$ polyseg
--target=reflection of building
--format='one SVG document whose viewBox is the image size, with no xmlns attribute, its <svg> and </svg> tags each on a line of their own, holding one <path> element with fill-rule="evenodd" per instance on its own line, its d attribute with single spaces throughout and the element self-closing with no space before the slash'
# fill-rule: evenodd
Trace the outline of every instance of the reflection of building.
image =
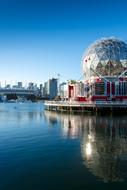
<svg viewBox="0 0 127 190">
<path fill-rule="evenodd" d="M 74 115 L 69 115 L 59 114 L 55 112 L 45 111 L 44 110 L 44 115 L 46 120 L 51 124 L 53 123 L 54 125 L 54 121 L 57 122 L 59 122 L 61 124 L 62 128 L 61 127 L 62 131 L 62 135 L 66 138 L 77 138 L 80 134 L 81 120 L 79 120 L 79 116 L 77 115 L 78 116 Z M 56 120 L 58 121 L 55 121 Z"/>
<path fill-rule="evenodd" d="M 45 118 L 52 124 L 51 120 L 61 123 L 61 132 L 65 138 L 80 138 L 81 142 L 81 154 L 83 163 L 89 170 L 92 173 L 98 178 L 99 178 L 106 182 L 111 181 L 119 181 L 124 178 L 127 173 L 127 167 L 126 163 L 127 159 L 127 145 L 126 141 L 127 137 L 127 126 L 126 128 L 127 118 L 122 115 L 122 118 L 109 116 L 110 117 L 95 116 L 71 115 L 57 114 L 59 113 L 46 111 L 44 113 Z"/>
</svg>

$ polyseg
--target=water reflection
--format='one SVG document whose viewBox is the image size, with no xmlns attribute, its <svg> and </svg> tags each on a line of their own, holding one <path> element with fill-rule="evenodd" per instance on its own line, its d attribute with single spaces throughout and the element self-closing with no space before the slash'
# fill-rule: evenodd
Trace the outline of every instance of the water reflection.
<svg viewBox="0 0 127 190">
<path fill-rule="evenodd" d="M 43 117 L 43 111 L 42 113 L 43 108 L 42 104 L 32 103 L 25 103 L 21 104 L 17 103 L 13 103 L 7 104 L 1 103 L 0 106 L 0 119 L 1 123 L 5 121 L 9 122 L 13 122 L 24 123 L 32 121 L 40 121 Z"/>
<path fill-rule="evenodd" d="M 74 138 L 72 139 L 79 137 L 81 133 L 82 134 L 80 130 L 81 130 L 81 126 L 82 126 L 81 120 L 79 120 L 79 116 L 73 115 L 59 114 L 55 112 L 45 111 L 44 112 L 44 117 L 46 121 L 47 122 L 51 125 L 57 124 L 57 123 L 61 125 L 62 126 L 61 135 L 65 138 Z"/>
<path fill-rule="evenodd" d="M 115 117 L 109 116 L 94 116 L 86 115 L 88 116 L 78 115 L 70 115 L 58 114 L 54 112 L 45 111 L 44 114 L 46 120 L 51 124 L 54 123 L 51 121 L 54 121 L 61 124 L 61 131 L 63 136 L 67 138 L 76 138 L 80 139 L 82 161 L 85 167 L 92 173 L 101 180 L 105 182 L 112 182 L 123 181 L 127 176 L 127 125 L 126 127 L 127 120 L 126 116 L 120 116 Z"/>
</svg>

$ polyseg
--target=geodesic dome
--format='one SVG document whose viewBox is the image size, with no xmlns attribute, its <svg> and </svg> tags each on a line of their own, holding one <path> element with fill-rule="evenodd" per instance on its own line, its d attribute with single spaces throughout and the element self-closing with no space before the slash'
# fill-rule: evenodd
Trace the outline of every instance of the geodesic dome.
<svg viewBox="0 0 127 190">
<path fill-rule="evenodd" d="M 90 78 L 92 76 L 96 76 L 100 75 L 105 76 L 117 76 L 121 74 L 127 67 L 127 44 L 124 42 L 120 40 L 113 38 L 109 38 L 107 39 L 102 39 L 97 41 L 91 45 L 85 53 L 82 60 L 83 68 L 83 72 L 86 78 Z"/>
</svg>

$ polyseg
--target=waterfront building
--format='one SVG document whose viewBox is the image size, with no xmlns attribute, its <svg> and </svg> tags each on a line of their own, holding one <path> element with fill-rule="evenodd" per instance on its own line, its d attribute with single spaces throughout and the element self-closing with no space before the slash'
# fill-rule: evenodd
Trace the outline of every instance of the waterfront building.
<svg viewBox="0 0 127 190">
<path fill-rule="evenodd" d="M 86 100 L 84 87 L 84 83 L 81 81 L 69 81 L 68 84 L 68 99 L 75 100 L 83 101 Z"/>
<path fill-rule="evenodd" d="M 97 41 L 90 46 L 83 56 L 82 62 L 83 68 L 84 79 L 85 89 L 85 96 L 89 99 L 87 100 L 97 101 L 101 100 L 106 101 L 127 100 L 127 44 L 124 42 L 120 40 L 113 38 L 110 38 L 106 39 L 102 39 Z"/>
<path fill-rule="evenodd" d="M 83 74 L 84 78 L 82 82 L 79 82 L 72 80 L 68 83 L 68 102 L 45 102 L 46 109 L 61 112 L 80 112 L 82 113 L 87 111 L 98 112 L 103 112 L 107 113 L 114 112 L 118 112 L 118 110 L 126 111 L 127 107 L 127 44 L 120 40 L 113 38 L 109 38 L 107 39 L 102 39 L 96 42 L 90 46 L 83 56 L 82 60 L 83 70 Z"/>
<path fill-rule="evenodd" d="M 67 100 L 68 98 L 68 84 L 64 82 L 60 84 L 59 89 L 60 96 L 62 100 Z"/>
<path fill-rule="evenodd" d="M 85 88 L 87 91 L 87 96 L 89 100 L 105 100 L 103 101 L 111 100 L 115 101 L 116 100 L 126 100 L 127 98 L 127 44 L 124 42 L 120 40 L 114 38 L 110 38 L 108 39 L 102 39 L 98 41 L 91 45 L 85 53 L 83 57 L 82 64 L 83 62 L 83 71 L 85 80 L 84 81 L 87 88 Z"/>
<path fill-rule="evenodd" d="M 83 74 L 84 78 L 83 81 L 76 81 L 72 80 L 68 82 L 68 92 L 66 92 L 68 100 L 89 101 L 114 101 L 119 100 L 117 101 L 127 100 L 127 44 L 124 42 L 115 38 L 106 38 L 97 41 L 90 46 L 85 52 L 82 59 L 83 70 Z M 63 86 L 61 86 L 61 94 L 60 94 L 63 99 L 64 96 Z"/>
</svg>

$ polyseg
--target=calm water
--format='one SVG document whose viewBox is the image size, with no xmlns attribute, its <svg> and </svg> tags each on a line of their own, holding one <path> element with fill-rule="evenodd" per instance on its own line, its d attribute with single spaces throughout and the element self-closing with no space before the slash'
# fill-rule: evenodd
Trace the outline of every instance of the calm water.
<svg viewBox="0 0 127 190">
<path fill-rule="evenodd" d="M 126 189 L 127 185 L 127 116 L 92 116 L 88 115 L 84 116 L 76 115 L 63 115 L 43 110 L 43 103 L 21 103 L 13 104 L 15 103 L 5 104 L 1 103 L 0 106 L 0 190 L 73 190 L 96 189 Z"/>
</svg>

